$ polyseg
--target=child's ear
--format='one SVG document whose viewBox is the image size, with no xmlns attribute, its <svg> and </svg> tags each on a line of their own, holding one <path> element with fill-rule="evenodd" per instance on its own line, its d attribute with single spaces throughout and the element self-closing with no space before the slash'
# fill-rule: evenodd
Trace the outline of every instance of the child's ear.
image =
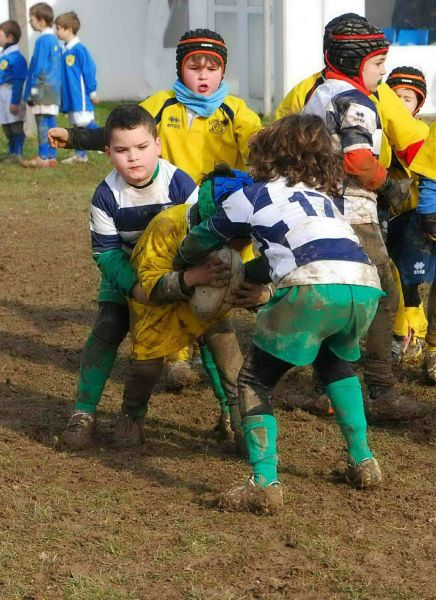
<svg viewBox="0 0 436 600">
<path fill-rule="evenodd" d="M 111 151 L 109 146 L 105 146 L 105 152 L 109 159 L 111 156 Z"/>
<path fill-rule="evenodd" d="M 156 148 L 158 152 L 159 156 L 161 153 L 161 141 L 160 137 L 157 137 L 156 140 Z"/>
</svg>

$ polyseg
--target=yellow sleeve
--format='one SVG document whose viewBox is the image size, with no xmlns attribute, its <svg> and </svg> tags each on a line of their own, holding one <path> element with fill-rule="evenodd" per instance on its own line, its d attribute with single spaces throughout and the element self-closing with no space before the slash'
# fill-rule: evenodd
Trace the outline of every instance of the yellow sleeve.
<svg viewBox="0 0 436 600">
<path fill-rule="evenodd" d="M 151 293 L 162 276 L 173 271 L 173 260 L 180 244 L 187 230 L 186 214 L 187 208 L 184 204 L 162 212 L 151 221 L 144 233 L 138 241 L 133 252 L 131 261 L 137 272 L 139 281 L 148 299 L 150 299 Z"/>
<path fill-rule="evenodd" d="M 315 84 L 317 80 L 321 75 L 321 73 L 317 72 L 299 83 L 293 87 L 278 106 L 275 113 L 275 120 L 278 120 L 290 114 L 297 114 L 304 108 L 306 101 L 307 94 L 308 94 Z"/>
<path fill-rule="evenodd" d="M 174 96 L 174 92 L 170 91 L 160 91 L 150 96 L 139 104 L 146 110 L 155 118 L 161 109 L 166 100 Z"/>
<path fill-rule="evenodd" d="M 396 94 L 386 83 L 382 83 L 377 87 L 378 95 L 378 99 L 372 95 L 370 96 L 374 101 L 379 112 L 382 123 L 383 130 L 386 135 L 391 146 L 398 151 L 402 151 L 408 147 L 426 138 L 428 134 L 429 128 L 423 121 L 414 118 Z"/>
<path fill-rule="evenodd" d="M 234 132 L 239 152 L 246 163 L 249 155 L 249 144 L 250 138 L 260 130 L 262 126 L 259 116 L 245 104 L 245 102 L 241 101 L 234 119 Z"/>
<path fill-rule="evenodd" d="M 409 166 L 409 169 L 416 174 L 432 179 L 436 180 L 436 122 L 433 122 L 429 130 L 429 134 L 426 140 L 414 158 Z"/>
</svg>

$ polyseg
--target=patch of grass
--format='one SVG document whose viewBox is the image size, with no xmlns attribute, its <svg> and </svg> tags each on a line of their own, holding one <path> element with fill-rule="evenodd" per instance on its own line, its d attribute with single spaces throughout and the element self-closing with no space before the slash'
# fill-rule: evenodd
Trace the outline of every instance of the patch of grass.
<svg viewBox="0 0 436 600">
<path fill-rule="evenodd" d="M 65 600 L 137 600 L 138 596 L 132 592 L 125 590 L 118 590 L 102 576 L 96 577 L 91 577 L 83 575 L 73 575 L 65 582 Z"/>
</svg>

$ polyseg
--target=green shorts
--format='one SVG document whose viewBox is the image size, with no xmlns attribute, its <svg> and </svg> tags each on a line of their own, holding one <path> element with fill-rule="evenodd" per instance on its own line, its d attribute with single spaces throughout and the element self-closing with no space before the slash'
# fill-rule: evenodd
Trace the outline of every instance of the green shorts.
<svg viewBox="0 0 436 600">
<path fill-rule="evenodd" d="M 127 304 L 126 298 L 118 289 L 114 288 L 110 282 L 102 274 L 98 296 L 98 302 L 111 302 L 124 305 Z"/>
<path fill-rule="evenodd" d="M 253 342 L 256 346 L 274 356 L 292 364 L 300 366 L 311 364 L 315 359 L 323 341 L 340 358 L 347 361 L 356 361 L 360 356 L 360 338 L 365 335 L 375 315 L 379 299 L 385 294 L 381 290 L 364 286 L 337 284 L 313 284 L 277 289 L 270 301 L 263 307 L 259 309 L 253 338 Z"/>
</svg>

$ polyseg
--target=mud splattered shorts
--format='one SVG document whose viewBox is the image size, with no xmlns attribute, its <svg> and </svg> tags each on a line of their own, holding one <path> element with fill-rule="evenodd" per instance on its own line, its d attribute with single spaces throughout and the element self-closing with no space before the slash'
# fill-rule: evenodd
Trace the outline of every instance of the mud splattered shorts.
<svg viewBox="0 0 436 600">
<path fill-rule="evenodd" d="M 354 361 L 360 357 L 359 340 L 365 335 L 377 309 L 378 301 L 384 294 L 381 290 L 364 286 L 337 284 L 316 284 L 277 289 L 269 303 L 259 310 L 252 343 L 256 346 L 274 356 L 292 364 L 300 366 L 311 364 L 318 354 L 322 342 L 324 341 L 333 353 L 343 360 Z"/>
</svg>

